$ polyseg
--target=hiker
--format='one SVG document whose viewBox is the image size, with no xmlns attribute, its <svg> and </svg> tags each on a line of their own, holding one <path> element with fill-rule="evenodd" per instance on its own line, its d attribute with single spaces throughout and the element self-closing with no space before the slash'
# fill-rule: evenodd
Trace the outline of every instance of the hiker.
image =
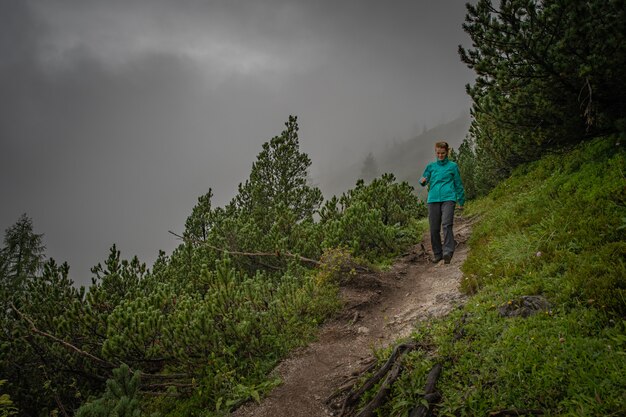
<svg viewBox="0 0 626 417">
<path fill-rule="evenodd" d="M 419 182 L 421 186 L 429 185 L 427 198 L 430 233 L 433 254 L 432 263 L 438 263 L 443 259 L 445 264 L 450 264 L 456 245 L 453 234 L 453 222 L 456 203 L 460 204 L 458 209 L 462 209 L 465 201 L 465 194 L 458 167 L 456 163 L 448 159 L 449 147 L 448 143 L 442 141 L 435 143 L 436 160 L 428 164 Z M 444 238 L 443 247 L 440 234 L 442 225 Z"/>
</svg>

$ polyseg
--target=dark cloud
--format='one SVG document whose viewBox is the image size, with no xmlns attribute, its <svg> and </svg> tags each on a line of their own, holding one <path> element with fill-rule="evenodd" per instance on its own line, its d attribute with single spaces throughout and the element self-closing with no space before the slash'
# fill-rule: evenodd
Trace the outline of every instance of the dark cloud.
<svg viewBox="0 0 626 417">
<path fill-rule="evenodd" d="M 470 105 L 463 88 L 472 75 L 458 60 L 456 45 L 465 41 L 461 28 L 465 9 L 462 1 L 348 1 L 342 2 L 244 1 L 36 1 L 6 0 L 0 6 L 0 191 L 3 196 L 0 208 L 0 228 L 7 229 L 24 211 L 33 217 L 37 233 L 44 233 L 49 255 L 70 262 L 73 280 L 85 285 L 90 280 L 89 267 L 104 259 L 111 244 L 116 243 L 126 257 L 136 254 L 151 263 L 160 248 L 170 252 L 177 243 L 166 230 L 180 231 L 197 197 L 213 187 L 216 205 L 223 205 L 233 197 L 237 184 L 245 179 L 262 143 L 280 133 L 289 114 L 299 115 L 302 147 L 313 158 L 313 175 L 349 160 L 357 160 L 372 148 L 395 138 L 407 138 L 417 126 L 432 125 L 455 117 Z"/>
</svg>

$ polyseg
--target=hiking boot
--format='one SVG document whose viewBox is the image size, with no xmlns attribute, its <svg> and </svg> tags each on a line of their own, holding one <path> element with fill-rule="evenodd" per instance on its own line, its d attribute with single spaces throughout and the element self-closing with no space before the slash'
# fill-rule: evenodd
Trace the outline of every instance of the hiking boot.
<svg viewBox="0 0 626 417">
<path fill-rule="evenodd" d="M 443 259 L 441 255 L 437 256 L 433 256 L 435 257 L 431 258 L 431 262 L 436 264 L 437 263 L 438 263 Z"/>
<path fill-rule="evenodd" d="M 444 254 L 443 259 L 445 264 L 450 264 L 452 258 L 452 254 L 450 253 L 446 254 Z"/>
</svg>

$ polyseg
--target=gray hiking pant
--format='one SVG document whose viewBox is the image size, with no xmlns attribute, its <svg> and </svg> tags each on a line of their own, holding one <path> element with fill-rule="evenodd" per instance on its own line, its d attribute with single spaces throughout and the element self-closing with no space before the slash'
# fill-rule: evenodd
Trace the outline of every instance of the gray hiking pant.
<svg viewBox="0 0 626 417">
<path fill-rule="evenodd" d="M 453 227 L 454 211 L 456 203 L 453 201 L 444 201 L 446 202 L 428 203 L 429 224 L 430 230 L 431 243 L 434 256 L 438 258 L 446 254 L 452 255 L 455 249 L 455 242 L 453 234 Z M 443 232 L 444 240 L 442 249 L 441 234 L 441 229 L 443 225 Z"/>
</svg>

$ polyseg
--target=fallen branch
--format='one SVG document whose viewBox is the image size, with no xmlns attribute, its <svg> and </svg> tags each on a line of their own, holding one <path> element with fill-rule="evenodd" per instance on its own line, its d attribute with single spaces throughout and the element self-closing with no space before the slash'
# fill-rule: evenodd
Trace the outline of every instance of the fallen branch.
<svg viewBox="0 0 626 417">
<path fill-rule="evenodd" d="M 413 409 L 409 415 L 409 417 L 424 417 L 432 415 L 432 405 L 439 401 L 441 399 L 441 395 L 437 392 L 435 390 L 436 383 L 442 371 L 442 365 L 438 363 L 434 365 L 434 366 L 428 374 L 424 390 L 424 399 L 427 401 L 428 405 L 421 404 Z"/>
</svg>

